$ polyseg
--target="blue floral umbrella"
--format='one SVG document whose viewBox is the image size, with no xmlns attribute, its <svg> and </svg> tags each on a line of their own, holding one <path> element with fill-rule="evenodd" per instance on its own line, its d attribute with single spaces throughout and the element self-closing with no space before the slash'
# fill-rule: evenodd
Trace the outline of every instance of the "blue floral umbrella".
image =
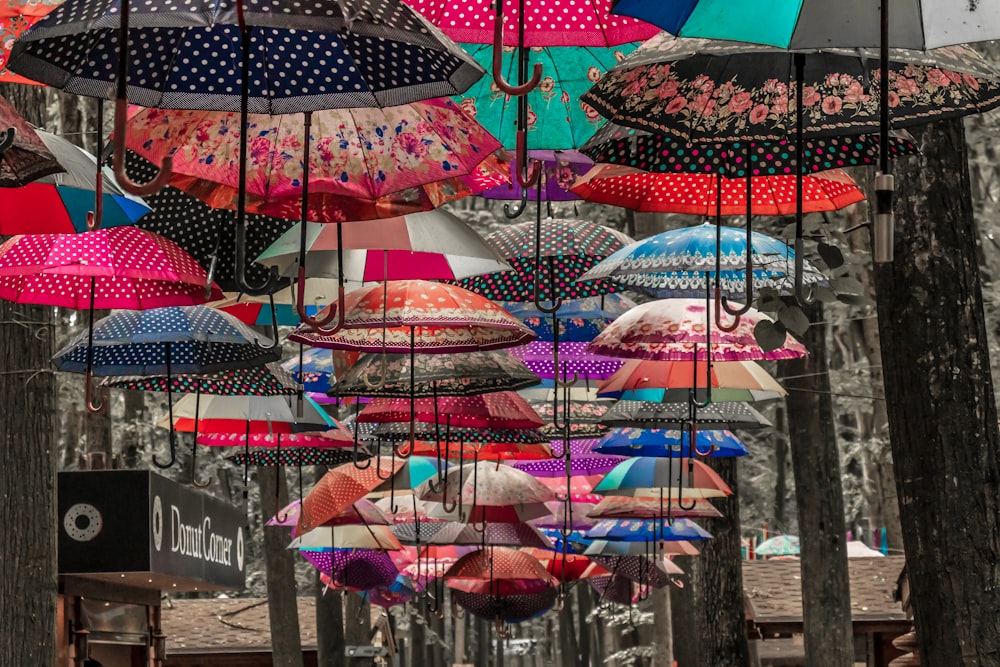
<svg viewBox="0 0 1000 667">
<path fill-rule="evenodd" d="M 559 342 L 589 342 L 601 332 L 606 325 L 637 304 L 621 294 L 611 293 L 604 295 L 564 301 L 555 315 L 559 322 Z M 551 315 L 541 311 L 533 302 L 521 302 L 505 301 L 499 303 L 503 308 L 526 324 L 538 337 L 538 341 L 554 341 L 555 335 Z"/>
<path fill-rule="evenodd" d="M 685 541 L 710 539 L 712 535 L 689 519 L 675 519 L 668 521 L 657 519 L 603 519 L 585 533 L 588 538 L 616 541 L 641 542 L 650 541 Z"/>
<path fill-rule="evenodd" d="M 689 446 L 689 436 L 675 430 L 627 428 L 616 428 L 603 437 L 593 450 L 598 453 L 622 456 L 665 457 L 689 457 L 693 455 Z M 696 434 L 696 449 L 703 453 L 709 450 L 712 457 L 745 456 L 748 452 L 746 447 L 731 431 L 721 430 L 698 430 Z"/>
</svg>

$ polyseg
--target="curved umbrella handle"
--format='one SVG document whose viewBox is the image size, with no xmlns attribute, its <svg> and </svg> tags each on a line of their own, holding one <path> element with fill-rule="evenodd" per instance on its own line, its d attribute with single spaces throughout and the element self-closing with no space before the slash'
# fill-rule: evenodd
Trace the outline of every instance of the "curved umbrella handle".
<svg viewBox="0 0 1000 667">
<path fill-rule="evenodd" d="M 99 402 L 95 403 L 93 400 L 94 389 L 93 388 L 93 370 L 88 370 L 85 376 L 85 400 L 88 412 L 92 414 L 102 414 L 106 412 L 108 408 L 108 402 L 105 395 L 102 390 L 98 390 L 97 394 Z"/>
<path fill-rule="evenodd" d="M 96 158 L 95 189 L 95 211 L 88 211 L 86 217 L 86 223 L 88 231 L 93 231 L 101 227 L 103 216 L 103 168 L 104 164 L 103 155 L 103 135 L 99 132 L 97 137 L 95 154 Z M 96 106 L 96 127 L 102 128 L 104 116 L 103 111 L 104 99 L 98 98 Z M 210 294 L 206 294 L 206 299 L 210 298 Z M 0 152 L 1 156 L 6 149 Z"/>
<path fill-rule="evenodd" d="M 383 481 L 389 481 L 394 477 L 393 467 L 395 456 L 395 448 L 392 448 L 391 454 L 390 454 L 392 463 L 391 463 L 388 476 L 383 477 L 381 474 L 381 462 L 382 456 L 376 456 L 376 476 Z M 377 450 L 381 450 L 380 444 Z"/>
<path fill-rule="evenodd" d="M 338 301 L 336 309 L 331 311 L 328 315 L 322 318 L 315 318 L 308 315 L 306 311 L 305 300 L 306 274 L 306 267 L 300 264 L 298 270 L 296 292 L 296 308 L 302 323 L 318 334 L 329 336 L 339 331 L 344 327 L 346 315 L 345 310 L 345 289 L 342 271 L 338 277 Z M 323 328 L 335 319 L 338 320 L 334 327 L 329 329 Z M 341 255 L 340 250 L 337 255 Z"/>
<path fill-rule="evenodd" d="M 689 504 L 686 504 L 683 499 L 683 463 L 681 462 L 678 472 L 678 484 L 677 507 L 682 510 L 687 511 L 693 510 L 697 504 L 697 500 L 693 498 Z M 693 480 L 694 468 L 694 458 L 689 456 L 688 459 L 688 477 L 689 481 Z M 696 427 L 692 423 L 691 428 L 692 442 L 694 442 L 694 437 L 696 433 Z"/>
<path fill-rule="evenodd" d="M 503 75 L 503 0 L 497 0 L 494 26 L 492 64 L 492 74 L 494 82 L 499 90 L 510 96 L 519 97 L 526 95 L 537 87 L 541 81 L 543 68 L 541 63 L 534 63 L 532 74 L 529 80 L 516 86 L 507 82 Z"/>
<path fill-rule="evenodd" d="M 717 328 L 724 332 L 729 332 L 733 331 L 739 326 L 741 319 L 740 315 L 735 315 L 732 323 L 726 325 L 722 320 L 722 302 L 721 287 L 717 285 L 715 289 L 715 324 Z"/>
<path fill-rule="evenodd" d="M 528 155 L 526 130 L 518 129 L 516 133 L 515 161 L 511 163 L 511 171 L 513 176 L 522 189 L 538 186 L 541 177 L 542 165 L 540 161 L 530 159 Z"/>
<path fill-rule="evenodd" d="M 373 391 L 380 391 L 385 387 L 387 380 L 387 354 L 384 348 L 383 349 L 380 360 L 380 373 L 381 377 L 379 381 L 373 383 L 369 381 L 367 374 L 362 377 L 363 382 L 367 388 Z"/>
<path fill-rule="evenodd" d="M 246 235 L 245 212 L 242 208 L 242 198 L 241 200 L 241 209 L 237 211 L 237 218 L 235 232 L 234 255 L 234 271 L 241 293 L 251 296 L 261 296 L 273 293 L 278 286 L 280 278 L 276 267 L 271 267 L 264 282 L 258 285 L 251 285 L 247 279 L 245 270 L 247 266 L 246 249 Z"/>
<path fill-rule="evenodd" d="M 807 297 L 803 283 L 804 277 L 804 273 L 803 269 L 804 265 L 803 250 L 802 246 L 803 240 L 800 236 L 795 238 L 795 267 L 794 290 L 796 301 L 802 306 L 806 306 L 814 304 L 817 300 L 811 288 Z"/>
<path fill-rule="evenodd" d="M 496 635 L 502 639 L 506 639 L 511 637 L 511 632 L 509 626 L 507 626 L 498 614 L 495 619 L 495 627 Z"/>
<path fill-rule="evenodd" d="M 357 417 L 360 411 L 360 403 L 357 396 L 355 398 L 355 418 L 353 432 L 353 459 L 352 459 L 354 467 L 359 470 L 367 470 L 372 464 L 372 458 L 370 457 L 366 460 L 366 464 L 363 466 L 359 464 L 359 448 L 358 433 L 360 429 L 360 425 L 357 420 Z"/>
<path fill-rule="evenodd" d="M 168 184 L 172 174 L 172 157 L 168 156 L 163 157 L 157 174 L 151 181 L 141 184 L 132 181 L 127 174 L 125 168 L 125 158 L 127 127 L 127 99 L 121 96 L 116 99 L 114 115 L 114 134 L 115 138 L 113 156 L 113 169 L 117 183 L 124 191 L 137 196 L 146 196 L 154 194 Z M 128 26 L 124 16 L 128 11 L 127 2 L 122 2 L 122 26 Z M 123 42 L 123 48 L 127 50 L 127 44 Z M 124 61 L 128 57 L 120 55 Z"/>
<path fill-rule="evenodd" d="M 509 219 L 514 219 L 523 214 L 526 209 L 527 203 L 527 189 L 521 188 L 520 203 L 514 206 L 509 203 L 505 203 L 503 206 L 503 214 Z"/>
<path fill-rule="evenodd" d="M 270 345 L 264 345 L 260 343 L 260 339 L 254 338 L 253 343 L 256 348 L 263 352 L 267 352 L 277 350 L 281 348 L 279 337 L 278 325 L 276 311 L 273 294 L 268 294 L 269 303 L 271 314 L 271 323 L 272 341 Z"/>
</svg>

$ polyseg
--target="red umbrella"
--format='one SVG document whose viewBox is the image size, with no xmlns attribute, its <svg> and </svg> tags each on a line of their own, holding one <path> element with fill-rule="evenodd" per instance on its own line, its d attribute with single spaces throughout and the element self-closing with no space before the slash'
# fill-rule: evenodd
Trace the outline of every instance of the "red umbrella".
<svg viewBox="0 0 1000 667">
<path fill-rule="evenodd" d="M 452 582 L 469 581 L 535 580 L 554 585 L 559 582 L 547 572 L 540 562 L 529 554 L 515 549 L 503 547 L 491 547 L 472 552 L 463 556 L 446 571 L 443 575 L 451 587 Z"/>
<path fill-rule="evenodd" d="M 375 398 L 361 411 L 357 419 L 358 423 L 409 422 L 414 415 L 417 421 L 443 424 L 451 426 L 471 428 L 518 429 L 542 427 L 544 423 L 534 410 L 516 392 L 507 391 L 469 396 L 444 396 L 436 398 L 419 398 L 412 404 L 405 399 L 393 398 Z"/>
<path fill-rule="evenodd" d="M 537 559 L 550 574 L 561 581 L 575 581 L 592 577 L 607 576 L 611 573 L 600 564 L 583 555 L 570 553 L 564 556 L 549 550 L 534 548 L 525 548 L 521 550 Z"/>
<path fill-rule="evenodd" d="M 393 474 L 399 471 L 406 461 L 394 459 L 386 461 L 380 456 L 377 465 L 371 465 L 364 469 L 359 469 L 352 463 L 342 465 L 329 471 L 305 497 L 296 530 L 299 535 L 324 524 L 341 513 L 381 484 L 385 480 L 379 476 L 379 469 L 391 470 Z"/>
</svg>

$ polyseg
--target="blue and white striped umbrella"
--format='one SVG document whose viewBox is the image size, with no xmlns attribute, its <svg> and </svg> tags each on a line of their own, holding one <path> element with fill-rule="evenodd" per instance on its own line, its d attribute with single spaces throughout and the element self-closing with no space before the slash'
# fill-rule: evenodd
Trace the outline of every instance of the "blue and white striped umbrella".
<svg viewBox="0 0 1000 667">
<path fill-rule="evenodd" d="M 697 226 L 667 231 L 632 244 L 615 252 L 587 271 L 578 280 L 604 279 L 662 298 L 696 298 L 705 295 L 708 288 L 714 288 L 717 264 L 716 249 L 717 230 L 722 234 L 718 262 L 722 292 L 727 298 L 741 297 L 745 292 L 747 249 L 745 230 L 705 223 Z M 755 294 L 763 287 L 773 288 L 783 293 L 790 293 L 794 286 L 795 253 L 793 249 L 779 239 L 752 231 L 750 251 L 754 267 L 753 289 Z M 827 279 L 813 264 L 804 260 L 803 285 L 827 285 Z"/>
<path fill-rule="evenodd" d="M 222 370 L 252 367 L 279 360 L 281 353 L 280 346 L 270 347 L 273 342 L 227 314 L 205 306 L 178 306 L 140 311 L 120 310 L 95 323 L 93 334 L 93 372 L 95 376 L 126 375 L 144 376 L 155 375 L 209 373 Z M 88 332 L 84 331 L 52 357 L 56 368 L 61 371 L 83 373 L 87 372 Z"/>
</svg>

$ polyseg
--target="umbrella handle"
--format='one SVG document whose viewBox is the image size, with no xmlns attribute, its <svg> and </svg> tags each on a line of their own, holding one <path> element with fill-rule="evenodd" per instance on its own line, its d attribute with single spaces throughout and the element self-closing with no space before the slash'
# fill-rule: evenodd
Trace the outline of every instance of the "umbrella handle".
<svg viewBox="0 0 1000 667">
<path fill-rule="evenodd" d="M 505 203 L 503 206 L 503 214 L 509 219 L 515 219 L 525 212 L 527 204 L 527 189 L 521 188 L 520 203 L 512 207 L 510 203 Z"/>
<path fill-rule="evenodd" d="M 816 298 L 811 287 L 808 294 L 806 295 L 803 283 L 804 278 L 803 264 L 804 266 L 803 249 L 803 240 L 800 236 L 795 238 L 795 267 L 794 290 L 796 301 L 802 306 L 807 306 L 816 302 Z"/>
<path fill-rule="evenodd" d="M 156 176 L 150 181 L 142 184 L 132 181 L 128 176 L 125 169 L 125 158 L 127 127 L 126 123 L 128 102 L 124 95 L 116 98 L 114 116 L 114 135 L 113 168 L 116 180 L 120 187 L 128 193 L 138 196 L 146 196 L 154 194 L 168 184 L 172 174 L 172 157 L 168 156 L 163 157 Z M 127 22 L 125 15 L 128 11 L 127 4 L 123 2 L 122 13 L 122 31 L 127 34 Z M 120 41 L 123 50 L 127 50 L 127 41 Z M 120 55 L 123 61 L 127 61 L 127 54 Z"/>
<path fill-rule="evenodd" d="M 322 318 L 311 317 L 306 313 L 305 300 L 305 292 L 306 270 L 305 266 L 300 265 L 298 269 L 296 292 L 296 306 L 301 322 L 320 335 L 329 336 L 339 331 L 344 327 L 346 314 L 345 309 L 345 289 L 342 272 L 340 273 L 338 283 L 338 300 L 337 307 Z M 334 321 L 334 319 L 338 320 L 333 328 L 323 328 L 328 324 Z M 340 227 L 338 223 L 338 237 Z M 339 250 L 338 255 L 343 256 Z"/>
<path fill-rule="evenodd" d="M 511 163 L 511 169 L 512 175 L 522 189 L 538 186 L 540 180 L 542 167 L 541 162 L 529 159 L 527 148 L 527 136 L 525 130 L 518 129 L 516 133 L 515 156 L 515 161 Z"/>
<path fill-rule="evenodd" d="M 384 348 L 383 349 L 380 360 L 380 379 L 376 382 L 370 382 L 367 374 L 362 377 L 363 382 L 367 388 L 373 391 L 379 391 L 385 387 L 387 380 L 387 354 Z"/>
<path fill-rule="evenodd" d="M 357 396 L 355 399 L 355 418 L 353 430 L 353 464 L 356 469 L 361 470 L 367 470 L 372 464 L 372 458 L 367 458 L 365 466 L 359 465 L 359 447 L 358 434 L 360 427 L 359 423 L 357 421 L 357 417 L 360 411 L 360 403 Z"/>
<path fill-rule="evenodd" d="M 457 602 L 453 597 L 451 600 L 451 615 L 453 619 L 458 620 L 463 620 L 465 617 L 465 610 L 460 607 Z"/>
<path fill-rule="evenodd" d="M 495 628 L 497 636 L 502 639 L 506 639 L 511 637 L 511 632 L 509 626 L 507 626 L 498 614 L 495 619 Z"/>
<path fill-rule="evenodd" d="M 542 313 L 554 315 L 562 305 L 562 299 L 556 296 L 556 292 L 551 259 L 550 257 L 548 262 L 551 297 L 551 306 L 542 306 L 540 283 L 541 271 L 536 269 L 533 276 L 533 301 L 536 308 Z M 534 260 L 536 268 L 541 265 L 541 228 L 540 195 L 537 202 L 539 209 L 536 217 L 535 246 Z M 554 344 L 559 343 L 556 335 Z M 556 350 L 553 357 L 558 358 Z"/>
<path fill-rule="evenodd" d="M 413 442 L 411 437 L 410 442 L 406 445 L 402 447 L 397 445 L 393 445 L 393 452 L 396 457 L 404 459 L 408 459 L 411 455 L 413 451 Z"/>
<path fill-rule="evenodd" d="M 258 350 L 264 352 L 280 350 L 280 346 L 278 326 L 273 294 L 268 294 L 271 316 L 271 324 L 272 342 L 268 345 L 261 344 L 259 339 L 254 338 L 253 343 Z"/>
<path fill-rule="evenodd" d="M 3 137 L 0 141 L 0 157 L 13 145 L 16 132 L 15 128 L 11 127 L 6 130 L 3 134 Z"/>
<path fill-rule="evenodd" d="M 93 414 L 101 414 L 107 411 L 108 407 L 108 403 L 106 397 L 102 391 L 98 390 L 98 401 L 96 404 L 93 400 L 94 395 L 93 382 L 93 370 L 88 370 L 85 377 L 85 400 L 88 411 Z"/>
<path fill-rule="evenodd" d="M 391 464 L 388 476 L 384 477 L 381 474 L 381 455 L 376 457 L 376 474 L 378 478 L 383 481 L 389 481 L 393 476 L 393 467 Z M 391 456 L 394 460 L 395 456 L 395 447 L 393 447 Z"/>
<path fill-rule="evenodd" d="M 234 257 L 235 255 L 234 271 L 239 287 L 239 291 L 246 295 L 253 296 L 260 296 L 273 293 L 278 286 L 280 279 L 276 267 L 271 267 L 264 282 L 259 285 L 252 285 L 248 282 L 245 271 L 248 263 L 246 256 L 246 234 L 245 211 L 238 209 L 235 230 Z"/>
<path fill-rule="evenodd" d="M 692 499 L 689 504 L 685 504 L 683 497 L 683 482 L 682 465 L 682 461 L 678 474 L 678 491 L 676 503 L 678 508 L 685 511 L 691 511 L 697 506 L 697 499 Z M 689 456 L 688 461 L 689 480 L 693 479 L 694 459 Z M 692 436 L 695 432 L 693 426 L 692 428 Z"/>
<path fill-rule="evenodd" d="M 537 87 L 541 80 L 543 67 L 541 63 L 535 63 L 531 77 L 528 81 L 516 86 L 507 82 L 503 75 L 503 0 L 496 2 L 496 10 L 493 39 L 492 72 L 494 82 L 499 90 L 510 96 L 519 97 L 526 95 Z"/>
<path fill-rule="evenodd" d="M 717 328 L 724 332 L 729 332 L 733 331 L 739 326 L 741 319 L 740 315 L 735 315 L 732 323 L 728 324 L 723 323 L 722 318 L 722 305 L 723 299 L 721 293 L 721 287 L 716 284 L 715 291 L 715 324 Z"/>
</svg>

